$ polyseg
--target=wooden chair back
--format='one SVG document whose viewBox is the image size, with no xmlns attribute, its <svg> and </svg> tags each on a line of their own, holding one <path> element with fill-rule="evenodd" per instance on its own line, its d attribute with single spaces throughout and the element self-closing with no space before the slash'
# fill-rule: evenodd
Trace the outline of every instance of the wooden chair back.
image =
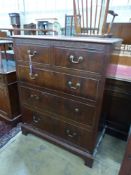
<svg viewBox="0 0 131 175">
<path fill-rule="evenodd" d="M 106 30 L 106 24 L 107 16 L 109 8 L 109 4 L 110 0 L 73 0 L 74 17 L 74 21 L 75 27 L 76 35 L 80 33 L 86 34 L 89 35 L 101 35 L 106 33 L 105 28 Z M 78 19 L 78 16 L 80 16 L 80 19 Z"/>
</svg>

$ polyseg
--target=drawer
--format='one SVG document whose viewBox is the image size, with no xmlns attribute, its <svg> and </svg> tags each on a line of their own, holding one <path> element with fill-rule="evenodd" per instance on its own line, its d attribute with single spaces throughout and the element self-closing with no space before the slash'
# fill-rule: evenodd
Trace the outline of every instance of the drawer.
<svg viewBox="0 0 131 175">
<path fill-rule="evenodd" d="M 89 131 L 82 128 L 78 127 L 74 125 L 72 125 L 64 121 L 61 121 L 57 119 L 52 117 L 53 116 L 42 115 L 44 114 L 39 114 L 35 112 L 33 112 L 25 108 L 23 108 L 23 122 L 26 123 L 30 124 L 34 126 L 39 129 L 40 129 L 49 133 L 60 138 L 60 139 L 64 139 L 65 143 L 67 143 L 66 142 L 71 144 L 72 143 L 76 145 L 86 149 L 90 151 L 92 151 L 93 147 L 93 135 L 92 131 Z"/>
<path fill-rule="evenodd" d="M 40 46 L 42 45 L 31 45 L 29 46 L 25 44 L 26 45 L 19 45 L 15 46 L 15 53 L 17 60 L 25 61 L 29 61 L 29 55 L 33 55 L 31 56 L 32 62 L 40 63 L 49 64 L 50 64 L 50 49 L 48 45 Z"/>
<path fill-rule="evenodd" d="M 92 48 L 92 46 L 88 46 L 88 48 L 87 49 L 73 48 L 55 47 L 54 50 L 54 57 L 55 63 L 53 63 L 57 66 L 60 66 L 69 68 L 78 69 L 84 70 L 101 74 L 104 71 L 103 66 L 105 63 L 105 57 L 104 48 L 101 48 L 97 49 L 97 46 Z"/>
<path fill-rule="evenodd" d="M 57 95 L 48 93 L 44 91 L 43 92 L 41 91 L 35 90 L 31 88 L 23 87 L 23 86 L 18 89 L 20 89 L 21 99 L 22 104 L 28 105 L 28 106 L 33 108 L 34 109 L 38 109 L 43 112 L 47 111 L 45 112 L 51 113 L 57 116 L 59 117 L 57 118 L 68 118 L 66 119 L 71 120 L 87 125 L 93 125 L 96 113 L 95 110 L 95 106 L 92 106 L 88 104 L 82 103 L 78 101 L 73 101 L 75 100 L 65 98 Z"/>
<path fill-rule="evenodd" d="M 110 79 L 108 78 L 106 79 L 105 90 L 106 90 L 114 92 L 119 93 L 126 95 L 129 95 L 127 96 L 131 95 L 131 82 L 114 79 Z"/>
<path fill-rule="evenodd" d="M 44 87 L 55 90 L 60 91 L 74 95 L 87 98 L 91 100 L 96 100 L 97 98 L 99 82 L 99 79 L 92 78 L 88 77 L 79 77 L 74 75 L 66 74 L 58 72 L 50 71 L 50 70 L 34 68 L 33 71 L 33 76 L 30 76 L 29 73 L 29 68 L 27 67 L 18 66 L 18 77 L 20 81 L 26 82 L 43 87 Z"/>
</svg>

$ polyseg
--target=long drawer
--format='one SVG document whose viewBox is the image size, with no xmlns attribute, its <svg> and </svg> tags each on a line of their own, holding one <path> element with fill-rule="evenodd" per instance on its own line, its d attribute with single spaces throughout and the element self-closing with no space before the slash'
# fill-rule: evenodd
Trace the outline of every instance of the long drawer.
<svg viewBox="0 0 131 175">
<path fill-rule="evenodd" d="M 22 108 L 23 110 L 23 122 L 26 123 L 30 124 L 40 129 L 56 136 L 60 138 L 58 139 L 64 139 L 66 144 L 66 142 L 67 142 L 71 144 L 72 143 L 83 148 L 87 149 L 87 150 L 92 152 L 93 150 L 93 135 L 92 131 L 86 130 L 82 128 L 78 127 L 74 125 L 72 125 L 64 121 L 61 121 L 57 119 L 55 119 L 51 116 L 44 115 L 36 112 L 31 112 L 33 111 L 26 109 L 28 108 Z"/>
<path fill-rule="evenodd" d="M 50 48 L 49 46 L 45 44 L 46 45 L 30 45 L 30 46 L 27 44 L 19 44 L 21 45 L 17 45 L 15 48 L 15 52 L 16 50 L 15 54 L 17 59 L 23 61 L 29 61 L 29 54 L 31 57 L 31 61 L 34 62 L 39 63 L 50 64 Z"/>
<path fill-rule="evenodd" d="M 22 104 L 24 104 L 34 109 L 44 112 L 46 112 L 58 115 L 58 118 L 67 118 L 68 120 L 72 120 L 77 122 L 80 123 L 91 126 L 93 125 L 96 113 L 95 108 L 95 106 L 79 102 L 80 101 L 75 101 L 71 99 L 62 97 L 55 94 L 51 94 L 44 91 L 34 90 L 36 89 L 29 88 L 22 86 L 20 86 L 20 90 L 21 100 Z"/>
<path fill-rule="evenodd" d="M 87 98 L 91 100 L 97 100 L 99 88 L 99 79 L 97 79 L 89 77 L 82 77 L 68 74 L 52 71 L 46 69 L 42 69 L 34 68 L 33 70 L 33 74 L 34 75 L 30 76 L 29 68 L 28 67 L 24 67 L 19 65 L 18 68 L 18 77 L 20 81 L 27 82 L 31 84 L 36 85 L 36 84 L 39 86 L 44 87 L 55 90 L 60 91 L 74 95 Z"/>
<path fill-rule="evenodd" d="M 103 64 L 105 64 L 105 56 L 104 49 L 102 46 L 98 48 L 98 46 L 92 46 L 91 44 L 87 46 L 88 47 L 84 49 L 78 48 L 74 48 L 60 47 L 54 47 L 54 64 L 57 66 L 65 67 L 75 69 L 79 69 L 83 70 L 97 73 L 101 74 L 104 70 L 103 68 Z M 68 47 L 68 44 L 67 45 Z"/>
</svg>

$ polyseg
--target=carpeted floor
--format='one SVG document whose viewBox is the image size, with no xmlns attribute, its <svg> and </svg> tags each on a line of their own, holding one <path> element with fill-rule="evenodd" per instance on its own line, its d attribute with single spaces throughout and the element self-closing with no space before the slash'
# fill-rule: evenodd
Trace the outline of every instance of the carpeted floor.
<svg viewBox="0 0 131 175">
<path fill-rule="evenodd" d="M 11 125 L 4 123 L 6 122 L 0 121 L 0 148 L 1 148 L 12 138 L 20 131 L 20 125 L 19 123 L 16 127 L 12 127 Z"/>
<path fill-rule="evenodd" d="M 0 137 L 1 137 L 10 131 L 12 127 L 11 126 L 11 125 L 4 123 L 6 122 L 0 121 Z"/>
<path fill-rule="evenodd" d="M 0 149 L 0 175 L 118 175 L 120 164 L 122 160 L 124 153 L 126 142 L 120 140 L 116 138 L 106 135 L 105 136 L 101 145 L 100 145 L 98 153 L 96 155 L 95 161 L 92 169 L 85 166 L 83 160 L 77 156 L 46 141 L 34 136 L 30 134 L 26 136 L 22 135 L 20 131 L 16 136 L 9 141 L 4 147 Z"/>
</svg>

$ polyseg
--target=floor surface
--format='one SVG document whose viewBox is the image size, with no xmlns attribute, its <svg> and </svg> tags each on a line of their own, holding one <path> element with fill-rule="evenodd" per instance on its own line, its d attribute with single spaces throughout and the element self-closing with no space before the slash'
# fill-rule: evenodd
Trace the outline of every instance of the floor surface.
<svg viewBox="0 0 131 175">
<path fill-rule="evenodd" d="M 120 164 L 122 160 L 124 153 L 126 142 L 120 140 L 109 135 L 105 135 L 102 143 L 100 146 L 94 162 L 93 168 L 89 168 L 85 166 L 83 160 L 77 156 L 46 141 L 34 136 L 30 134 L 26 136 L 22 135 L 20 131 L 16 136 L 9 141 L 4 147 L 0 149 L 0 175 L 118 175 Z"/>
<path fill-rule="evenodd" d="M 6 122 L 0 121 L 0 138 L 7 133 L 9 133 L 9 131 L 10 131 L 12 127 L 8 124 L 4 123 Z"/>
</svg>

